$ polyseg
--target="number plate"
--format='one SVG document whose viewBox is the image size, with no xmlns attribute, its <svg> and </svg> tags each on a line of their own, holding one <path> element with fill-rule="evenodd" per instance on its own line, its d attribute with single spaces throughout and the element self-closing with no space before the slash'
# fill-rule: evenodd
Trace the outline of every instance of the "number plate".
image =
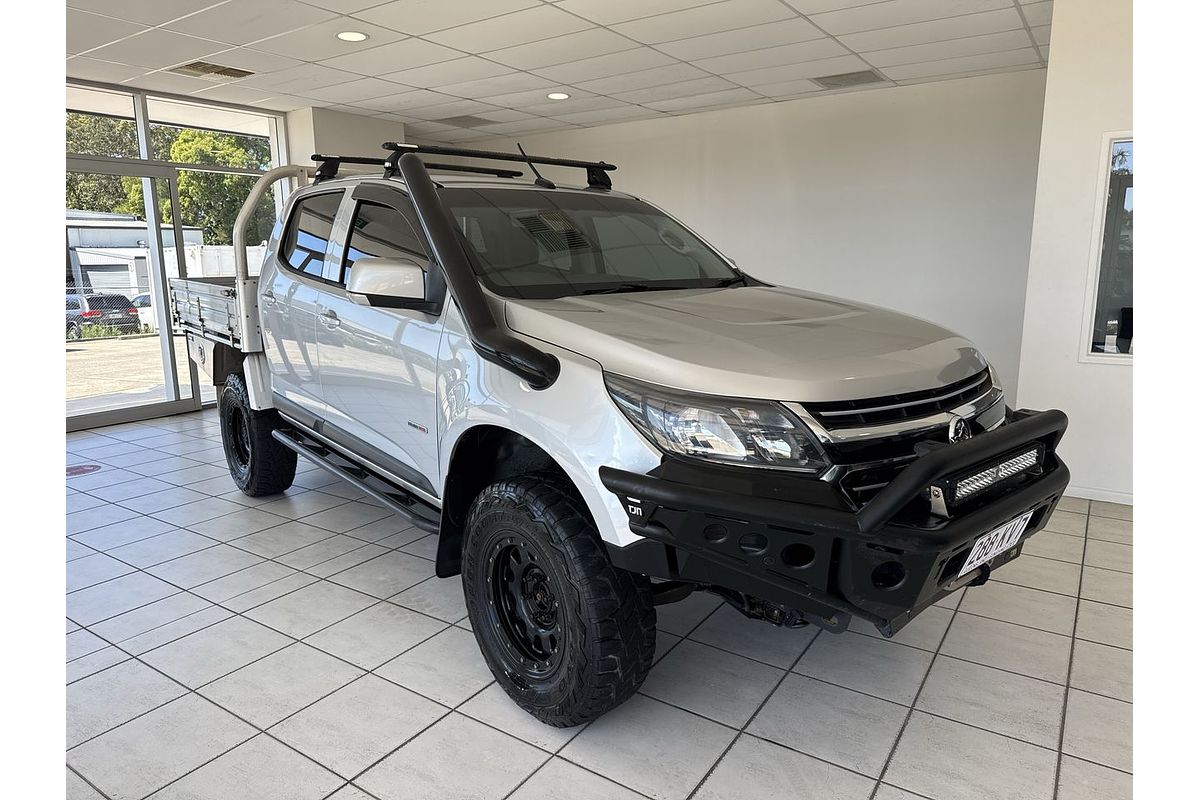
<svg viewBox="0 0 1200 800">
<path fill-rule="evenodd" d="M 959 573 L 958 577 L 965 575 L 996 556 L 1014 546 L 1018 543 L 1032 516 L 1033 512 L 1031 511 L 980 537 L 976 541 L 970 554 Z"/>
</svg>

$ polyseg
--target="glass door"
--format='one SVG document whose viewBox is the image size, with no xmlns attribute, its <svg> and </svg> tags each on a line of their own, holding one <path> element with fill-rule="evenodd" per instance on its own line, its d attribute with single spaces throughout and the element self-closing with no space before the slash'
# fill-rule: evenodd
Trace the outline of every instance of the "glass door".
<svg viewBox="0 0 1200 800">
<path fill-rule="evenodd" d="M 65 337 L 68 430 L 135 420 L 200 408 L 201 397 L 184 339 L 172 330 L 167 297 L 167 278 L 186 274 L 184 261 L 189 230 L 179 223 L 177 177 L 173 168 L 102 157 L 68 157 L 66 182 Z"/>
</svg>

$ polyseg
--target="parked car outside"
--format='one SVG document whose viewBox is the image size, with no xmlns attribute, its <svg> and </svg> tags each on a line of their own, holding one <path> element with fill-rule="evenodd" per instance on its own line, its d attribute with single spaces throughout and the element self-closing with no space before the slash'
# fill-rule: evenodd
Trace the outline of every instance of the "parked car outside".
<svg viewBox="0 0 1200 800">
<path fill-rule="evenodd" d="M 110 328 L 120 334 L 129 334 L 138 332 L 141 328 L 139 311 L 126 296 L 118 294 L 66 294 L 66 338 L 71 339 L 83 338 L 89 334 L 88 327 L 93 326 L 104 331 L 99 335 L 107 335 Z"/>
<path fill-rule="evenodd" d="M 147 292 L 136 295 L 132 299 L 132 305 L 138 309 L 139 322 L 143 329 L 149 329 L 151 332 L 157 330 L 155 311 L 151 301 L 151 293 Z"/>
</svg>

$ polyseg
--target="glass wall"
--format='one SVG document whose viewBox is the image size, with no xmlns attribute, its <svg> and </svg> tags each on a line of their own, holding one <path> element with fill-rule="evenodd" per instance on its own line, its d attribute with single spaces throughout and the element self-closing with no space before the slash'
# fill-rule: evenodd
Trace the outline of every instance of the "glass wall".
<svg viewBox="0 0 1200 800">
<path fill-rule="evenodd" d="M 276 140 L 278 116 L 105 87 L 68 85 L 65 117 L 67 160 L 65 211 L 66 239 L 66 318 L 65 322 L 68 426 L 81 427 L 184 410 L 214 399 L 212 387 L 189 365 L 185 338 L 172 327 L 166 287 L 171 278 L 233 275 L 232 228 L 242 203 L 259 174 L 273 166 L 281 148 Z M 268 238 L 276 213 L 276 197 L 267 197 L 258 210 L 248 235 L 251 264 L 256 262 L 253 245 Z"/>
</svg>

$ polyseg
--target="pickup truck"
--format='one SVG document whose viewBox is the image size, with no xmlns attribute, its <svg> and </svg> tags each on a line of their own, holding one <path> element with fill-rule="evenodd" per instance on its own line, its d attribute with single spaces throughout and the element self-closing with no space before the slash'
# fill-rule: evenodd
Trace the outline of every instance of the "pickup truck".
<svg viewBox="0 0 1200 800">
<path fill-rule="evenodd" d="M 655 650 L 656 607 L 700 590 L 717 594 L 749 619 L 842 632 L 855 617 L 891 637 L 923 610 L 964 586 L 982 584 L 1044 526 L 1068 484 L 1069 472 L 1055 451 L 1068 422 L 1060 411 L 1011 410 L 995 372 L 972 343 L 931 323 L 875 307 L 770 284 L 743 271 L 693 231 L 644 199 L 612 190 L 610 163 L 388 142 L 386 158 L 314 155 L 319 168 L 284 166 L 266 173 L 252 191 L 234 231 L 236 277 L 171 281 L 175 322 L 187 333 L 190 355 L 218 386 L 220 423 L 231 477 L 251 497 L 288 489 L 302 455 L 438 536 L 436 575 L 461 578 L 473 633 L 495 678 L 517 704 L 547 725 L 572 726 L 595 718 L 629 698 L 648 674 Z M 257 276 L 246 265 L 244 224 L 267 190 L 280 181 L 294 183 Z M 586 185 L 560 186 L 539 174 L 538 165 L 584 169 Z M 429 155 L 486 161 L 485 166 L 428 163 Z M 524 163 L 536 176 L 531 182 L 496 162 Z M 383 168 L 353 175 L 338 174 L 346 163 Z"/>
</svg>

